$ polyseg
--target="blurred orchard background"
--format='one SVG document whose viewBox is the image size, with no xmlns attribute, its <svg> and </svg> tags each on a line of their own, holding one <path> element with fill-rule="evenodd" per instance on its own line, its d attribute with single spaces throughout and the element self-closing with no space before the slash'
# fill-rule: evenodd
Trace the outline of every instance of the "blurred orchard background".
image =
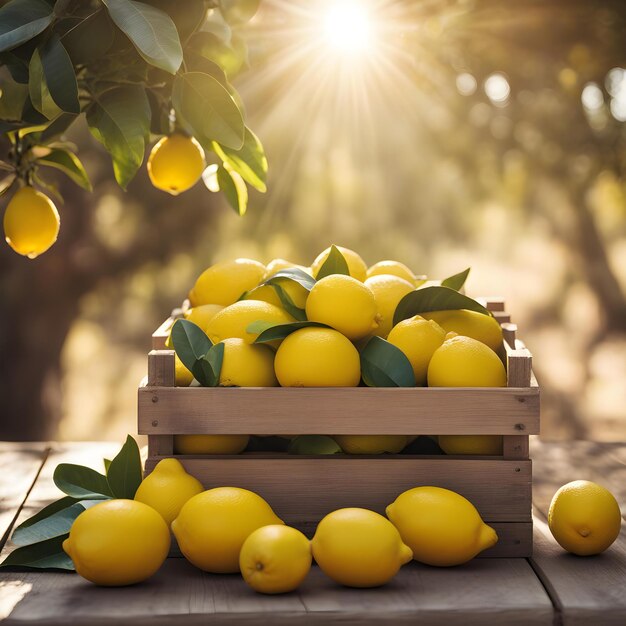
<svg viewBox="0 0 626 626">
<path fill-rule="evenodd" d="M 216 16 L 214 53 L 244 98 L 248 124 L 263 141 L 269 163 L 268 193 L 251 190 L 247 215 L 239 217 L 201 183 L 176 199 L 153 188 L 143 167 L 124 193 L 114 182 L 109 157 L 80 124 L 70 132 L 95 187 L 91 194 L 58 177 L 65 203 L 59 206 L 62 226 L 58 242 L 44 255 L 31 261 L 0 245 L 1 438 L 119 439 L 136 431 L 136 388 L 146 369 L 151 332 L 181 303 L 198 274 L 214 261 L 243 256 L 266 262 L 278 256 L 307 266 L 331 242 L 358 250 L 368 264 L 391 257 L 430 277 L 441 278 L 470 266 L 469 295 L 502 295 L 531 352 L 542 391 L 542 429 L 544 438 L 626 439 L 626 2 L 571 0 L 501 2 L 497 0 L 376 0 L 356 2 L 264 0 L 255 16 L 234 39 Z"/>
</svg>

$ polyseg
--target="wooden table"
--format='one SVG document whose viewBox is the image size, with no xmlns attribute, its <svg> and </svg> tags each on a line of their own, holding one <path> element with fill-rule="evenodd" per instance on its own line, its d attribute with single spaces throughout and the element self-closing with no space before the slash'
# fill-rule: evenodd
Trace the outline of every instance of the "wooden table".
<svg viewBox="0 0 626 626">
<path fill-rule="evenodd" d="M 7 624 L 244 624 L 344 624 L 387 623 L 432 625 L 504 624 L 508 625 L 557 624 L 595 626 L 626 625 L 626 528 L 611 549 L 599 557 L 580 558 L 564 553 L 551 537 L 546 522 L 547 507 L 557 487 L 580 477 L 600 482 L 612 490 L 626 511 L 626 445 L 583 442 L 551 444 L 534 441 L 531 449 L 534 462 L 535 551 L 532 559 L 476 559 L 463 567 L 440 569 L 413 563 L 402 568 L 398 576 L 386 587 L 367 591 L 338 587 L 315 567 L 298 592 L 278 597 L 257 595 L 237 575 L 219 576 L 200 572 L 181 558 L 169 558 L 158 574 L 143 584 L 126 588 L 97 588 L 74 574 L 0 572 L 0 618 Z M 35 443 L 20 444 L 0 443 L 0 530 L 4 556 L 12 547 L 7 540 L 12 528 L 59 495 L 52 481 L 52 471 L 59 462 L 71 462 L 100 467 L 101 459 L 115 453 L 120 446 L 107 443 L 53 444 Z"/>
</svg>

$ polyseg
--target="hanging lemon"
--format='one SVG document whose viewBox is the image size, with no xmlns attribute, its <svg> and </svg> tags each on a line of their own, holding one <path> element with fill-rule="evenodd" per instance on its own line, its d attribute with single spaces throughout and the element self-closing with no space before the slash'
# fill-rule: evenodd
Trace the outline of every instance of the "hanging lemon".
<svg viewBox="0 0 626 626">
<path fill-rule="evenodd" d="M 169 136 L 161 138 L 152 149 L 148 159 L 147 168 L 150 179 L 154 187 L 167 192 L 173 195 L 177 195 L 191 188 L 199 179 L 206 166 L 204 150 L 196 139 L 179 133 L 175 133 Z"/>
</svg>

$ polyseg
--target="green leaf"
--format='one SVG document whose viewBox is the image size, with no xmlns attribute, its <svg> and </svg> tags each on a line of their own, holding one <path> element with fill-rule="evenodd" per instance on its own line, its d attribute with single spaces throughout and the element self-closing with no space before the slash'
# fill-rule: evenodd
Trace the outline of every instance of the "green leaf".
<svg viewBox="0 0 626 626">
<path fill-rule="evenodd" d="M 125 33 L 140 54 L 149 64 L 162 69 L 172 74 L 176 74 L 182 63 L 183 55 L 178 32 L 174 23 L 167 13 L 149 5 L 131 0 L 103 0 L 113 21 L 121 31 Z"/>
<path fill-rule="evenodd" d="M 202 386 L 213 387 L 218 386 L 220 377 L 223 360 L 225 345 L 221 342 L 212 346 L 204 356 L 196 361 L 192 370 L 194 376 Z"/>
<path fill-rule="evenodd" d="M 43 519 L 26 527 L 22 526 L 15 530 L 11 539 L 13 543 L 19 546 L 23 546 L 32 544 L 63 535 L 67 535 L 75 519 L 88 508 L 102 502 L 102 500 L 83 500 L 57 511 Z"/>
<path fill-rule="evenodd" d="M 216 33 L 204 30 L 194 34 L 189 41 L 189 48 L 208 60 L 215 62 L 229 76 L 235 75 L 242 67 L 244 60 L 237 50 L 227 43 L 223 37 Z M 230 35 L 230 31 L 228 28 L 228 38 L 231 39 Z"/>
<path fill-rule="evenodd" d="M 177 319 L 173 325 L 170 333 L 170 337 L 176 353 L 183 364 L 188 369 L 193 372 L 193 368 L 197 362 L 205 356 L 213 345 L 211 341 L 206 334 L 198 325 L 188 320 L 182 319 Z"/>
<path fill-rule="evenodd" d="M 276 292 L 281 302 L 282 306 L 285 310 L 288 313 L 298 321 L 306 321 L 306 311 L 296 306 L 287 292 L 280 284 L 276 282 L 271 285 Z"/>
<path fill-rule="evenodd" d="M 467 309 L 488 315 L 492 315 L 486 308 L 476 301 L 448 287 L 440 286 L 433 286 L 418 289 L 407 294 L 401 299 L 396 308 L 393 321 L 394 326 L 401 321 L 424 312 L 443 310 L 450 310 Z"/>
<path fill-rule="evenodd" d="M 316 278 L 318 281 L 327 276 L 334 274 L 350 275 L 350 274 L 347 262 L 342 254 L 336 246 L 332 245 L 328 256 L 318 271 Z"/>
<path fill-rule="evenodd" d="M 450 288 L 459 291 L 464 285 L 466 281 L 469 274 L 471 268 L 468 268 L 462 272 L 451 276 L 447 278 L 442 281 L 441 286 Z"/>
<path fill-rule="evenodd" d="M 28 86 L 17 83 L 5 77 L 0 77 L 0 88 L 1 92 L 0 103 L 0 119 L 5 120 L 21 120 L 22 113 L 25 103 L 29 96 L 29 91 Z"/>
<path fill-rule="evenodd" d="M 285 338 L 290 334 L 302 328 L 309 327 L 331 328 L 327 325 L 322 323 L 309 321 L 299 321 L 285 324 L 278 324 L 262 327 L 261 324 L 268 324 L 265 322 L 254 322 L 247 327 L 246 331 L 250 333 L 261 332 L 253 343 L 263 343 Z"/>
<path fill-rule="evenodd" d="M 406 356 L 399 348 L 380 337 L 374 336 L 367 343 L 360 353 L 362 378 L 366 385 L 372 387 L 414 387 L 416 383 L 414 372 L 410 362 Z"/>
<path fill-rule="evenodd" d="M 68 496 L 66 496 L 48 505 L 31 517 L 15 528 L 14 534 L 21 530 L 29 527 L 47 518 L 52 515 L 77 503 L 78 499 Z"/>
<path fill-rule="evenodd" d="M 49 125 L 42 131 L 38 139 L 38 141 L 45 144 L 52 139 L 61 135 L 75 122 L 78 116 L 68 113 L 63 113 L 58 117 L 51 121 Z"/>
<path fill-rule="evenodd" d="M 238 150 L 242 148 L 244 141 L 245 129 L 242 115 L 234 100 L 225 87 L 211 75 L 199 72 L 188 72 L 177 76 L 174 82 L 172 93 L 172 104 L 179 119 L 181 119 L 200 143 L 209 145 L 211 141 L 215 141 L 226 147 Z"/>
<path fill-rule="evenodd" d="M 242 216 L 246 213 L 248 200 L 248 194 L 246 185 L 243 179 L 237 172 L 231 171 L 225 167 L 219 165 L 216 175 L 219 188 L 225 195 L 230 205 L 238 215 Z"/>
<path fill-rule="evenodd" d="M 66 534 L 40 542 L 26 546 L 20 547 L 10 553 L 6 559 L 0 564 L 0 568 L 10 568 L 17 567 L 31 569 L 58 569 L 71 571 L 75 570 L 72 560 L 62 549 L 62 544 L 68 535 Z"/>
<path fill-rule="evenodd" d="M 51 24 L 53 17 L 53 10 L 51 5 L 44 0 L 12 0 L 4 5 L 0 10 L 0 52 L 14 48 L 30 40 L 42 32 Z"/>
<path fill-rule="evenodd" d="M 56 486 L 66 494 L 78 499 L 107 499 L 113 497 L 113 494 L 105 476 L 88 467 L 72 464 L 63 463 L 58 465 L 54 472 L 53 479 Z"/>
<path fill-rule="evenodd" d="M 37 162 L 39 165 L 51 167 L 60 170 L 79 186 L 91 192 L 92 187 L 87 174 L 82 164 L 76 155 L 69 150 L 59 149 L 53 149 L 49 154 L 38 158 Z"/>
<path fill-rule="evenodd" d="M 316 280 L 306 272 L 298 268 L 290 268 L 288 269 L 280 270 L 262 283 L 264 285 L 272 285 L 280 282 L 281 279 L 286 279 L 291 280 L 299 284 L 309 292 L 315 284 Z"/>
<path fill-rule="evenodd" d="M 134 499 L 137 490 L 142 480 L 142 469 L 139 449 L 134 438 L 128 435 L 126 441 L 120 451 L 113 459 L 107 471 L 106 478 L 111 491 L 116 498 Z"/>
<path fill-rule="evenodd" d="M 101 143 L 112 156 L 115 178 L 124 190 L 143 162 L 147 136 L 149 132 L 151 111 L 145 91 L 141 86 L 122 86 L 98 95 L 87 111 L 87 122 L 92 135 Z"/>
<path fill-rule="evenodd" d="M 78 86 L 72 62 L 66 50 L 60 41 L 58 35 L 54 34 L 38 50 L 40 56 L 47 87 L 51 97 L 55 103 L 62 111 L 75 114 L 80 113 L 80 106 L 78 98 Z"/>
<path fill-rule="evenodd" d="M 74 64 L 84 65 L 101 58 L 110 50 L 115 38 L 115 29 L 106 11 L 100 10 L 81 20 L 60 38 Z"/>
<path fill-rule="evenodd" d="M 266 192 L 266 184 L 268 165 L 264 150 L 260 141 L 249 128 L 245 127 L 244 144 L 240 150 L 232 150 L 231 148 L 223 147 L 216 142 L 212 144 L 214 152 L 221 158 L 223 162 L 229 165 L 232 170 L 236 172 L 249 184 L 260 192 Z"/>
<path fill-rule="evenodd" d="M 323 435 L 300 435 L 291 440 L 287 450 L 289 454 L 308 455 L 330 455 L 343 452 L 341 448 L 332 437 Z"/>
<path fill-rule="evenodd" d="M 30 100 L 35 110 L 42 114 L 46 119 L 50 120 L 56 118 L 62 111 L 53 99 L 48 87 L 41 58 L 41 54 L 38 48 L 32 55 L 29 66 L 29 90 Z"/>
<path fill-rule="evenodd" d="M 111 464 L 111 460 L 104 457 L 103 462 L 105 473 L 106 475 L 108 472 Z"/>
</svg>

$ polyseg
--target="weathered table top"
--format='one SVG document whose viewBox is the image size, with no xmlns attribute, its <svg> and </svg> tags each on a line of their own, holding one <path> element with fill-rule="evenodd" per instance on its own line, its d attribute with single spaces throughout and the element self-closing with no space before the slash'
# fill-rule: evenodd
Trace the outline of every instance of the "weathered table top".
<svg viewBox="0 0 626 626">
<path fill-rule="evenodd" d="M 413 563 L 404 567 L 396 578 L 382 589 L 361 590 L 342 588 L 331 582 L 315 566 L 299 591 L 282 596 L 262 596 L 249 589 L 238 575 L 220 576 L 201 573 L 181 558 L 169 558 L 158 574 L 143 584 L 126 588 L 97 588 L 74 574 L 0 572 L 0 618 L 7 624 L 214 624 L 218 623 L 247 624 L 336 623 L 349 624 L 378 623 L 515 625 L 556 624 L 595 626 L 626 624 L 626 529 L 605 555 L 583 558 L 565 554 L 550 535 L 546 522 L 547 507 L 555 490 L 564 483 L 579 478 L 594 480 L 610 488 L 623 506 L 626 501 L 626 445 L 583 442 L 551 444 L 534 441 L 532 447 L 534 469 L 535 547 L 533 559 L 476 559 L 463 567 L 440 569 Z M 52 473 L 58 462 L 71 462 L 100 467 L 102 457 L 115 453 L 119 445 L 98 443 L 62 444 L 22 444 L 0 443 L 0 534 L 5 555 L 12 547 L 7 541 L 11 528 L 60 495 L 52 482 Z"/>
</svg>

